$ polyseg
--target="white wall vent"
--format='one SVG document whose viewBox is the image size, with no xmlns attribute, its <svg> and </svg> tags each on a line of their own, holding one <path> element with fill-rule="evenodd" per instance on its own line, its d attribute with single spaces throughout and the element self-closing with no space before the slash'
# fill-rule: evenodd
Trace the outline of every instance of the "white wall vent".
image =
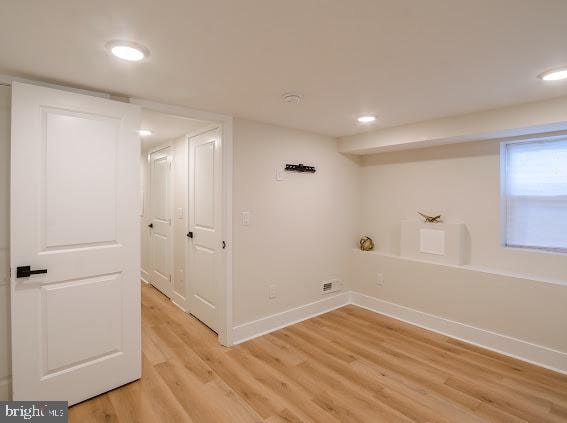
<svg viewBox="0 0 567 423">
<path fill-rule="evenodd" d="M 321 282 L 321 293 L 324 294 L 335 292 L 342 290 L 342 285 L 341 281 L 337 280 L 330 280 L 326 281 Z"/>
</svg>

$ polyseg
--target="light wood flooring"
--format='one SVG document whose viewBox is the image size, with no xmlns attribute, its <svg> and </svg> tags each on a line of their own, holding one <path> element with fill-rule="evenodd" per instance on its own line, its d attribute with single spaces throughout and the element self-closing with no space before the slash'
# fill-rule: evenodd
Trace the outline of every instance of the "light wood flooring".
<svg viewBox="0 0 567 423">
<path fill-rule="evenodd" d="M 348 306 L 231 348 L 219 347 L 215 334 L 197 320 L 178 309 L 155 289 L 143 285 L 142 297 L 143 379 L 71 407 L 69 411 L 70 422 L 215 422 L 387 422 L 567 422 L 567 376 L 559 374 L 376 314 L 354 306 Z"/>
</svg>

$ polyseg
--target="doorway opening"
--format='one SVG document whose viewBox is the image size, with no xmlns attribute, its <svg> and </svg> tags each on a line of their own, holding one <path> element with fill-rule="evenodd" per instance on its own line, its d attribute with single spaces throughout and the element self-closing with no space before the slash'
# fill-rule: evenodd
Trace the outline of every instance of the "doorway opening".
<svg viewBox="0 0 567 423">
<path fill-rule="evenodd" d="M 225 121 L 187 116 L 191 111 L 182 115 L 149 107 L 142 106 L 141 131 L 141 251 L 141 273 L 143 282 L 150 284 L 161 292 L 180 308 L 198 319 L 219 335 L 219 342 L 228 346 L 226 311 L 226 269 L 227 229 L 225 224 L 226 202 L 223 193 L 226 188 L 223 172 L 223 166 Z"/>
</svg>

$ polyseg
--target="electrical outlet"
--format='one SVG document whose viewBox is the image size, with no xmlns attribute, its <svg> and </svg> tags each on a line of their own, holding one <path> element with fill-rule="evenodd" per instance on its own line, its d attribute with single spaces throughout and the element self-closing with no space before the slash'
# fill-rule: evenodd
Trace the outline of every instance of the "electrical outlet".
<svg viewBox="0 0 567 423">
<path fill-rule="evenodd" d="M 377 275 L 376 282 L 378 286 L 383 286 L 384 282 L 384 277 L 383 273 L 377 273 Z"/>
<path fill-rule="evenodd" d="M 270 285 L 269 288 L 269 299 L 275 299 L 277 296 L 276 289 L 276 285 Z"/>
</svg>

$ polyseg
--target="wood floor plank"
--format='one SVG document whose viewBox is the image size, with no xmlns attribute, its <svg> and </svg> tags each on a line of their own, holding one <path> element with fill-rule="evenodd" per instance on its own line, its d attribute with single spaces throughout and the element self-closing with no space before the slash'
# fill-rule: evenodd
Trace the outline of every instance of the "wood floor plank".
<svg viewBox="0 0 567 423">
<path fill-rule="evenodd" d="M 263 355 L 259 350 L 254 348 L 255 341 L 246 347 L 250 350 L 244 351 L 238 349 L 227 354 L 241 366 L 243 372 L 248 372 L 263 386 L 272 398 L 284 407 L 278 413 L 279 417 L 284 417 L 283 410 L 288 410 L 294 415 L 302 421 L 309 422 L 317 422 L 322 421 L 335 422 L 334 418 L 319 407 L 313 402 L 313 395 L 310 390 L 292 376 L 297 372 L 296 367 L 286 367 L 287 372 L 283 373 L 271 365 L 271 362 L 266 360 L 269 355 Z M 270 357 L 271 361 L 276 358 Z M 249 351 L 255 352 L 248 354 Z"/>
<path fill-rule="evenodd" d="M 483 422 L 538 423 L 567 423 L 567 376 L 508 357 L 350 305 L 230 348 L 219 345 L 216 334 L 195 318 L 183 312 L 151 286 L 142 284 L 142 379 L 71 407 L 68 421 L 80 423 L 114 422 L 118 423 L 191 422 L 201 423 L 366 422 L 479 423 Z"/>
</svg>

